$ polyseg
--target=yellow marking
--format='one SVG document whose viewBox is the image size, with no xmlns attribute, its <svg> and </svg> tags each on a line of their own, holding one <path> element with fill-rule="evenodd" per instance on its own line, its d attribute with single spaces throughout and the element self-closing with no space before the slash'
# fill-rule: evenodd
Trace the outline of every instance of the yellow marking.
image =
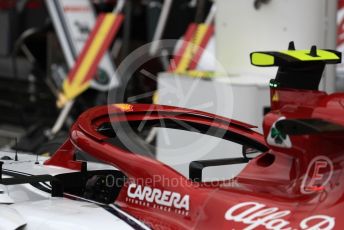
<svg viewBox="0 0 344 230">
<path fill-rule="evenodd" d="M 106 38 L 106 36 L 113 25 L 113 23 L 116 19 L 116 15 L 112 14 L 107 14 L 104 19 L 99 29 L 97 34 L 91 44 L 77 71 L 73 80 L 70 84 L 68 80 L 66 80 L 63 85 L 65 95 L 68 99 L 72 99 L 82 92 L 88 88 L 89 83 L 83 83 L 84 79 L 89 71 L 91 66 L 103 43 Z"/>
<path fill-rule="evenodd" d="M 201 43 L 204 38 L 205 34 L 206 34 L 209 27 L 207 24 L 199 24 L 197 27 L 195 34 L 192 40 L 188 45 L 175 71 L 177 73 L 181 73 L 187 70 L 195 54 L 198 50 Z"/>
<path fill-rule="evenodd" d="M 272 55 L 256 52 L 258 53 L 253 53 L 251 57 L 251 61 L 253 65 L 262 66 L 270 66 L 274 65 L 275 61 L 274 56 Z"/>
<path fill-rule="evenodd" d="M 191 70 L 186 72 L 185 73 L 185 74 L 191 77 L 198 78 L 211 78 L 216 77 L 216 73 L 212 71 L 201 71 L 195 70 Z"/>
<path fill-rule="evenodd" d="M 64 88 L 64 95 L 66 99 L 66 102 L 76 97 L 88 88 L 90 84 L 90 82 L 87 82 L 81 85 L 69 84 L 68 81 L 65 81 L 63 86 Z"/>
<path fill-rule="evenodd" d="M 278 102 L 279 100 L 279 96 L 277 92 L 276 91 L 272 98 L 272 102 Z"/>
<path fill-rule="evenodd" d="M 158 104 L 159 98 L 158 91 L 155 91 L 153 95 L 152 102 L 153 100 L 153 104 Z"/>
<path fill-rule="evenodd" d="M 75 78 L 76 79 L 72 82 L 78 85 L 83 81 L 85 76 L 86 76 L 88 71 L 92 65 L 93 62 L 100 49 L 102 44 L 105 39 L 108 32 L 113 24 L 115 17 L 114 15 L 106 15 L 102 24 L 98 31 L 98 32 L 90 46 L 88 51 L 83 60 L 76 74 Z"/>
<path fill-rule="evenodd" d="M 324 50 L 317 50 L 317 53 L 318 57 L 314 57 L 310 55 L 310 50 L 287 50 L 285 51 L 281 51 L 281 53 L 285 54 L 302 61 L 307 61 L 334 60 L 338 60 L 340 59 L 335 53 Z"/>
<path fill-rule="evenodd" d="M 60 108 L 64 107 L 64 106 L 68 101 L 68 100 L 65 95 L 61 92 L 60 94 L 59 92 L 58 99 L 56 105 L 59 109 Z"/>
</svg>

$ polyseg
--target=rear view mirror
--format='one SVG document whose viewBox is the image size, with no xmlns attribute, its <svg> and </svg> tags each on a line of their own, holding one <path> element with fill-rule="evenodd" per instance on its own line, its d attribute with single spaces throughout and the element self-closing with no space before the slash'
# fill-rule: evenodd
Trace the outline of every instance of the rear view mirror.
<svg viewBox="0 0 344 230">
<path fill-rule="evenodd" d="M 254 148 L 247 146 L 243 145 L 242 152 L 244 158 L 250 160 L 260 155 L 262 152 Z"/>
</svg>

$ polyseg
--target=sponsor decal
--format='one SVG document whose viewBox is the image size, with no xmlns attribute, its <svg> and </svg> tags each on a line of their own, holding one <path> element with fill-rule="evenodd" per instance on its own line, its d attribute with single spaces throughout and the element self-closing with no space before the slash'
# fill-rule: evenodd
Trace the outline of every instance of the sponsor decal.
<svg viewBox="0 0 344 230">
<path fill-rule="evenodd" d="M 273 124 L 270 130 L 269 134 L 267 138 L 267 142 L 269 145 L 278 147 L 283 148 L 291 148 L 292 146 L 292 144 L 289 136 L 276 128 L 276 123 L 281 120 L 285 119 L 285 117 L 281 117 Z"/>
<path fill-rule="evenodd" d="M 291 223 L 285 218 L 292 212 L 289 210 L 281 210 L 275 206 L 270 208 L 263 204 L 256 202 L 244 202 L 236 205 L 227 210 L 225 214 L 225 220 L 246 224 L 248 226 L 243 230 L 251 230 L 263 227 L 267 229 L 274 230 L 291 230 L 295 229 L 312 230 L 330 230 L 334 228 L 335 224 L 335 219 L 332 217 L 324 215 L 314 215 L 303 219 L 299 224 L 298 228 L 291 227 Z"/>
<path fill-rule="evenodd" d="M 314 193 L 315 192 L 324 190 L 326 185 L 330 180 L 332 176 L 334 167 L 332 161 L 326 156 L 322 155 L 316 157 L 309 163 L 308 167 L 301 184 L 301 193 L 306 194 Z"/>
<path fill-rule="evenodd" d="M 178 214 L 188 215 L 189 209 L 190 199 L 189 195 L 182 195 L 179 193 L 166 190 L 162 190 L 157 188 L 152 188 L 148 186 L 143 186 L 132 183 L 133 184 L 129 184 L 127 192 L 127 197 L 126 201 L 132 203 L 144 206 L 156 208 L 165 211 L 169 212 L 173 211 Z"/>
</svg>

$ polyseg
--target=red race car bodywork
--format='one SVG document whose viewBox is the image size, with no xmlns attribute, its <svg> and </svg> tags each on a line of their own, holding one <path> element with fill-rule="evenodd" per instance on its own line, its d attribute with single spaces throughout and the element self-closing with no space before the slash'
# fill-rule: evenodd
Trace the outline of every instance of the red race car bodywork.
<svg viewBox="0 0 344 230">
<path fill-rule="evenodd" d="M 280 68 L 275 80 L 271 82 L 271 112 L 266 115 L 263 124 L 264 136 L 251 130 L 252 126 L 236 121 L 203 112 L 159 105 L 113 105 L 94 108 L 84 113 L 72 127 L 70 137 L 65 143 L 46 164 L 81 170 L 81 163 L 73 160 L 76 147 L 101 160 L 115 166 L 125 174 L 128 178 L 115 202 L 121 208 L 154 229 L 315 229 L 344 229 L 344 221 L 340 217 L 344 207 L 343 199 L 344 125 L 344 94 L 336 94 L 328 95 L 317 90 L 325 63 L 338 63 L 341 58 L 339 53 L 332 51 L 318 51 L 317 59 L 312 50 L 302 53 L 311 56 L 307 60 L 300 59 L 291 47 L 290 53 L 267 52 L 263 54 L 273 58 L 271 65 L 278 65 Z M 222 137 L 265 152 L 256 158 L 252 159 L 241 173 L 233 179 L 225 181 L 202 182 L 199 175 L 204 167 L 229 163 L 229 159 L 220 160 L 198 161 L 190 163 L 190 178 L 186 178 L 170 167 L 149 157 L 137 154 L 113 140 L 118 132 L 126 132 L 122 125 L 144 120 L 152 122 L 162 120 L 166 121 L 175 119 L 195 125 L 206 133 L 217 136 L 220 131 Z M 322 57 L 323 52 L 334 54 L 329 58 Z M 116 130 L 109 134 L 109 124 Z M 253 64 L 262 65 L 254 61 L 251 55 Z"/>
</svg>

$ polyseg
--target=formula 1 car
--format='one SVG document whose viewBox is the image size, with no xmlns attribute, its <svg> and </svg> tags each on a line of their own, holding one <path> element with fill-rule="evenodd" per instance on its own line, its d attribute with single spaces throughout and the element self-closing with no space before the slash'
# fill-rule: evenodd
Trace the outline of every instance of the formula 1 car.
<svg viewBox="0 0 344 230">
<path fill-rule="evenodd" d="M 29 195 L 22 196 L 18 189 L 3 189 L 6 197 L 2 203 L 15 203 L 0 206 L 0 210 L 7 210 L 7 216 L 15 215 L 25 229 L 37 229 L 38 224 L 50 222 L 49 227 L 63 223 L 63 229 L 73 228 L 82 222 L 85 229 L 96 223 L 102 228 L 122 228 L 114 223 L 105 222 L 104 213 L 100 209 L 116 215 L 115 219 L 116 223 L 139 229 L 145 228 L 160 229 L 313 229 L 343 229 L 344 221 L 340 217 L 343 210 L 342 160 L 344 123 L 343 118 L 344 95 L 339 93 L 328 95 L 318 89 L 323 70 L 326 64 L 341 63 L 341 53 L 329 50 L 317 50 L 315 46 L 310 50 L 296 50 L 291 43 L 289 50 L 280 52 L 255 52 L 251 54 L 251 63 L 257 66 L 279 66 L 276 78 L 270 81 L 271 93 L 271 112 L 265 116 L 263 124 L 264 135 L 252 131 L 253 126 L 233 120 L 202 112 L 167 106 L 131 104 L 112 105 L 94 108 L 82 114 L 71 129 L 70 136 L 52 157 L 40 164 L 24 159 L 20 161 L 8 160 L 8 156 L 3 158 L 2 184 L 9 187 L 15 184 L 27 183 L 25 189 L 30 191 Z M 248 154 L 241 159 L 218 159 L 198 160 L 190 163 L 188 178 L 161 162 L 154 159 L 151 148 L 136 138 L 134 132 L 143 120 L 149 126 L 158 127 L 162 124 L 171 129 L 184 129 L 189 126 L 195 127 L 201 133 L 244 145 L 246 149 L 264 152 L 251 160 Z M 206 182 L 202 180 L 202 171 L 207 167 L 231 164 L 240 162 L 249 162 L 239 175 L 230 180 Z M 87 153 L 102 163 L 80 162 L 80 152 Z M 0 214 L 0 224 L 8 222 L 16 223 L 15 218 L 9 219 Z M 42 192 L 50 193 L 56 198 L 47 198 Z M 94 208 L 99 215 L 83 209 Z M 188 125 L 181 125 L 181 121 Z"/>
</svg>

